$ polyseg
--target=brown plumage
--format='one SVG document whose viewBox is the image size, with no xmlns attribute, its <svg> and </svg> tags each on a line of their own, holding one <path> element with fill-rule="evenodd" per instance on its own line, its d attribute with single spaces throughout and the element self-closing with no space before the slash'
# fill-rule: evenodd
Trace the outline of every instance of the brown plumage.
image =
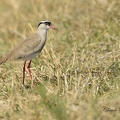
<svg viewBox="0 0 120 120">
<path fill-rule="evenodd" d="M 41 39 L 40 35 L 36 34 L 33 34 L 33 35 L 29 37 L 23 41 L 17 46 L 16 47 L 16 48 L 9 53 L 4 57 L 3 58 L 0 62 L 0 64 L 1 64 L 9 60 L 17 60 L 21 59 L 22 60 L 26 59 L 27 61 L 27 57 L 30 56 L 30 55 L 38 52 L 39 53 L 42 49 L 44 46 L 44 42 L 42 45 L 42 43 L 40 43 L 45 41 L 41 41 Z"/>
</svg>

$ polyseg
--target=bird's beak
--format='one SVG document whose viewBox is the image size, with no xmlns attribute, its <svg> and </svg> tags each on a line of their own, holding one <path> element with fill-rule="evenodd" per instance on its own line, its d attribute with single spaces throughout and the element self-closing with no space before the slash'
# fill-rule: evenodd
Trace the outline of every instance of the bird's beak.
<svg viewBox="0 0 120 120">
<path fill-rule="evenodd" d="M 57 30 L 53 25 L 50 25 L 50 28 Z"/>
</svg>

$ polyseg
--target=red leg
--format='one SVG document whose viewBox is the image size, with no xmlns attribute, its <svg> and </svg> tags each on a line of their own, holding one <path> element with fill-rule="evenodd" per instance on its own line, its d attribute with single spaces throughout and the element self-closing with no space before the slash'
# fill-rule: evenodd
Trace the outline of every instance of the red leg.
<svg viewBox="0 0 120 120">
<path fill-rule="evenodd" d="M 25 71 L 26 61 L 24 62 L 23 71 L 23 85 L 24 85 L 25 73 Z"/>
<path fill-rule="evenodd" d="M 31 59 L 29 63 L 28 62 L 28 67 L 27 68 L 30 76 L 31 82 L 31 86 L 33 86 L 33 81 L 31 72 L 30 67 L 31 63 Z"/>
</svg>

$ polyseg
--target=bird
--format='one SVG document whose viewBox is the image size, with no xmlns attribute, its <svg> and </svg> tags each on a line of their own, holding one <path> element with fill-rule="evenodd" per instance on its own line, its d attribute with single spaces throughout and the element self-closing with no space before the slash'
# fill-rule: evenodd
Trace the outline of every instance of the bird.
<svg viewBox="0 0 120 120">
<path fill-rule="evenodd" d="M 26 70 L 26 62 L 29 61 L 27 68 L 28 72 L 30 76 L 31 81 L 31 85 L 32 87 L 34 86 L 34 82 L 33 82 L 31 70 L 30 70 L 32 59 L 36 57 L 42 50 L 45 45 L 47 36 L 47 30 L 48 32 L 49 28 L 54 29 L 56 29 L 49 20 L 43 20 L 39 22 L 38 27 L 35 33 L 34 33 L 27 38 L 25 39 L 19 44 L 10 52 L 4 57 L 0 60 L 0 65 L 8 61 L 15 60 L 22 60 L 24 61 L 23 70 L 23 76 L 22 83 L 24 87 L 25 74 Z"/>
</svg>

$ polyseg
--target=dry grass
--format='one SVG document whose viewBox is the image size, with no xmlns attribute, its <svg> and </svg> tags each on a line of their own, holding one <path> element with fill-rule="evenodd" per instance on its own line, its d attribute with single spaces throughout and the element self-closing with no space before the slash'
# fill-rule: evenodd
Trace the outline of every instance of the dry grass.
<svg viewBox="0 0 120 120">
<path fill-rule="evenodd" d="M 23 62 L 9 62 L 0 66 L 0 119 L 7 120 L 72 120 L 118 120 L 120 117 L 120 60 L 119 62 L 120 50 L 120 2 L 116 0 L 76 0 L 61 0 L 57 1 L 53 0 L 45 1 L 47 0 L 9 0 L 1 0 L 0 5 L 0 13 L 1 17 L 0 24 L 0 57 L 4 56 L 7 52 L 11 50 L 24 38 L 32 33 L 35 29 L 40 20 L 49 19 L 59 30 L 58 32 L 51 30 L 49 32 L 46 46 L 39 56 L 33 60 L 32 67 L 32 71 L 34 78 L 35 86 L 33 89 L 21 87 L 22 83 L 22 70 Z M 29 77 L 27 73 L 26 85 L 30 85 Z"/>
</svg>

